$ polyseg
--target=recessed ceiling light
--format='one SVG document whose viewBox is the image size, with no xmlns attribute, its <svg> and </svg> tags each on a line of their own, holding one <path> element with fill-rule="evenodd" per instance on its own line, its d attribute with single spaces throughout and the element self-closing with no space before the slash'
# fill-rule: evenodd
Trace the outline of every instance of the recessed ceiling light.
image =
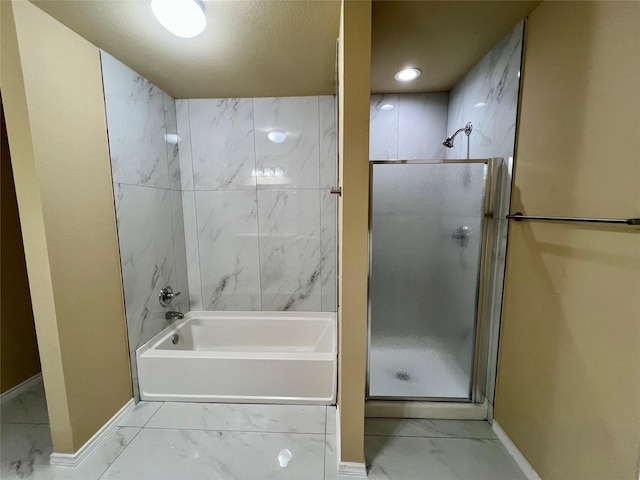
<svg viewBox="0 0 640 480">
<path fill-rule="evenodd" d="M 282 130 L 270 130 L 267 136 L 271 142 L 276 143 L 281 143 L 285 141 L 286 139 L 286 132 Z"/>
<path fill-rule="evenodd" d="M 487 103 L 483 102 L 481 102 L 474 104 L 473 108 L 483 108 L 487 106 Z"/>
<path fill-rule="evenodd" d="M 421 70 L 414 68 L 406 68 L 399 71 L 394 75 L 395 80 L 404 82 L 411 81 L 417 78 L 421 75 Z"/>
<path fill-rule="evenodd" d="M 168 30 L 179 37 L 190 38 L 197 36 L 203 31 L 206 25 L 205 8 L 204 3 L 200 0 L 152 0 L 151 5 L 152 11 L 159 22 Z"/>
<path fill-rule="evenodd" d="M 177 144 L 181 141 L 181 137 L 180 137 L 176 134 L 165 134 L 165 141 L 170 144 Z"/>
<path fill-rule="evenodd" d="M 390 104 L 384 104 L 379 107 L 382 110 L 392 110 L 394 107 L 394 105 Z"/>
</svg>

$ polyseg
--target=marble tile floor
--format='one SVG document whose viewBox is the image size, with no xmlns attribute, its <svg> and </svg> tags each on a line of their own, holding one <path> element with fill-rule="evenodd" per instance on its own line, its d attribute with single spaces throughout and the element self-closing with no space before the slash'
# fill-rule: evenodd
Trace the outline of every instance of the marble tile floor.
<svg viewBox="0 0 640 480">
<path fill-rule="evenodd" d="M 307 406 L 164 403 L 140 402 L 77 468 L 50 466 L 47 461 L 52 450 L 43 389 L 41 384 L 2 406 L 1 417 L 0 476 L 3 480 L 24 479 L 47 480 L 194 480 L 198 479 L 251 480 L 285 479 L 300 480 L 337 480 L 335 421 L 335 407 Z M 427 479 L 518 480 L 525 478 L 485 421 L 468 421 L 367 419 L 365 427 L 365 452 L 370 479 L 417 480 Z M 294 455 L 287 468 L 280 468 L 277 459 L 278 453 L 287 447 Z"/>
</svg>

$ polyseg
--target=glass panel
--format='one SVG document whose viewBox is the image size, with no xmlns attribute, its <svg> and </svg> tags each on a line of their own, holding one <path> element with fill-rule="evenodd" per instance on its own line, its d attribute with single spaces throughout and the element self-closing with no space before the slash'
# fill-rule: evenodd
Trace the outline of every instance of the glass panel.
<svg viewBox="0 0 640 480">
<path fill-rule="evenodd" d="M 414 397 L 470 399 L 473 372 L 477 295 L 481 251 L 486 169 L 485 163 L 460 163 L 456 164 L 373 164 L 372 171 L 371 263 L 370 308 L 369 397 Z"/>
</svg>

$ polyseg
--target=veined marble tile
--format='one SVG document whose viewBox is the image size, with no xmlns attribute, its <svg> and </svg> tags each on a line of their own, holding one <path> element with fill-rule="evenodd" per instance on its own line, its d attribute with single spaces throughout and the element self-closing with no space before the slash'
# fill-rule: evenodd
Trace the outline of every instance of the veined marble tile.
<svg viewBox="0 0 640 480">
<path fill-rule="evenodd" d="M 331 194 L 329 190 L 321 190 L 321 310 L 333 312 L 337 310 L 337 219 L 338 197 Z"/>
<path fill-rule="evenodd" d="M 260 274 L 262 290 L 262 310 L 292 310 L 319 311 L 321 307 L 320 204 L 320 192 L 316 190 L 302 190 L 298 191 L 258 191 L 258 208 L 260 239 Z"/>
<path fill-rule="evenodd" d="M 323 467 L 324 435 L 232 432 L 185 430 L 143 429 L 130 445 L 106 471 L 101 480 L 166 480 L 185 479 L 258 480 L 281 479 L 304 480 L 323 480 Z M 280 468 L 277 458 L 280 451 L 286 448 L 294 455 L 286 468 Z"/>
<path fill-rule="evenodd" d="M 196 191 L 196 202 L 200 264 L 204 308 L 208 310 L 259 310 L 261 306 L 256 191 Z"/>
<path fill-rule="evenodd" d="M 325 434 L 325 407 L 309 405 L 280 405 L 192 403 L 173 402 L 164 404 L 146 426 L 154 428 L 233 431 L 321 434 Z"/>
<path fill-rule="evenodd" d="M 331 95 L 329 96 L 319 96 L 319 103 L 320 133 L 320 188 L 329 188 L 337 186 L 337 135 L 336 96 Z"/>
<path fill-rule="evenodd" d="M 171 190 L 170 194 L 170 198 L 172 213 L 173 241 L 175 260 L 175 267 L 176 283 L 172 286 L 175 291 L 180 291 L 182 294 L 175 298 L 169 308 L 184 313 L 190 311 L 189 292 L 185 238 L 184 215 L 182 201 L 182 195 L 180 191 Z"/>
<path fill-rule="evenodd" d="M 140 428 L 116 427 L 77 467 L 49 466 L 49 459 L 52 449 L 49 427 L 44 425 L 3 425 L 1 434 L 2 438 L 2 451 L 0 477 L 4 480 L 22 479 L 37 480 L 97 480 L 139 432 Z"/>
<path fill-rule="evenodd" d="M 49 425 L 15 424 L 4 424 L 0 425 L 0 447 L 2 454 L 0 458 L 0 477 L 4 480 L 24 478 L 29 479 L 36 478 L 37 473 L 48 466 L 49 459 L 52 449 Z"/>
<path fill-rule="evenodd" d="M 175 100 L 177 129 L 180 140 L 178 147 L 179 155 L 179 163 L 181 186 L 181 191 L 194 190 L 193 179 L 193 167 L 191 143 L 191 131 L 189 115 L 189 101 L 184 99 Z"/>
<path fill-rule="evenodd" d="M 169 309 L 159 305 L 158 292 L 166 285 L 176 286 L 175 257 L 173 230 L 171 219 L 171 203 L 169 190 L 119 184 L 114 184 L 118 232 L 122 269 L 129 347 L 131 353 L 167 326 L 164 314 Z M 132 363 L 133 376 L 137 377 L 135 362 Z"/>
<path fill-rule="evenodd" d="M 441 437 L 454 438 L 497 439 L 487 421 L 438 420 L 414 419 L 374 418 L 367 418 L 365 421 L 365 435 L 374 436 L 417 437 Z"/>
<path fill-rule="evenodd" d="M 365 455 L 368 466 L 368 478 L 374 480 L 389 480 L 418 479 L 427 477 L 442 480 L 523 480 L 527 479 L 498 440 L 401 437 L 365 436 Z"/>
<path fill-rule="evenodd" d="M 399 94 L 372 94 L 370 101 L 370 131 L 369 156 L 370 160 L 398 160 L 399 110 Z M 384 105 L 393 105 L 394 109 L 384 110 L 379 108 Z"/>
<path fill-rule="evenodd" d="M 163 402 L 154 402 L 140 401 L 135 406 L 133 410 L 125 417 L 118 422 L 118 426 L 135 427 L 144 427 L 163 404 Z"/>
<path fill-rule="evenodd" d="M 399 99 L 398 118 L 398 159 L 402 160 L 419 159 L 440 159 L 445 157 L 445 148 L 442 143 L 446 136 L 448 93 L 428 93 L 426 94 L 402 94 Z"/>
<path fill-rule="evenodd" d="M 164 92 L 132 70 L 105 52 L 101 51 L 104 91 L 113 181 L 119 183 L 169 188 L 167 149 L 165 139 Z"/>
<path fill-rule="evenodd" d="M 49 422 L 45 393 L 42 378 L 36 383 L 35 383 L 27 390 L 20 395 L 4 403 L 1 408 L 0 415 L 0 422 L 5 423 L 44 424 L 48 424 Z"/>
<path fill-rule="evenodd" d="M 312 97 L 293 97 L 257 98 L 253 100 L 254 106 L 257 183 L 259 189 L 280 189 L 319 188 L 320 151 L 319 103 L 318 96 Z M 287 139 L 281 143 L 274 143 L 267 138 L 268 133 L 273 129 L 286 131 Z M 274 176 L 265 173 L 274 171 Z"/>
<path fill-rule="evenodd" d="M 336 406 L 332 405 L 327 406 L 326 423 L 326 435 L 336 435 Z"/>
<path fill-rule="evenodd" d="M 196 215 L 196 203 L 194 191 L 182 191 L 182 202 L 184 218 L 185 247 L 186 251 L 187 272 L 189 291 L 189 298 L 190 310 L 198 311 L 204 310 L 203 306 L 201 282 L 200 259 L 198 240 L 198 227 Z"/>
<path fill-rule="evenodd" d="M 337 470 L 337 441 L 335 433 L 331 435 L 327 433 L 325 440 L 325 468 L 324 466 L 325 473 L 324 480 L 340 480 L 345 477 L 338 477 Z M 395 480 L 401 480 L 400 478 Z"/>
<path fill-rule="evenodd" d="M 194 185 L 195 190 L 234 190 L 255 188 L 256 179 L 252 172 L 256 168 L 255 161 L 253 108 L 252 99 L 228 98 L 226 99 L 188 99 L 191 134 L 191 147 L 193 163 Z"/>
<path fill-rule="evenodd" d="M 172 136 L 178 135 L 177 120 L 175 101 L 171 96 L 163 92 L 165 128 L 165 142 L 167 154 L 169 181 L 169 188 L 176 190 L 181 190 L 180 166 L 179 155 L 179 147 L 178 138 Z"/>
</svg>

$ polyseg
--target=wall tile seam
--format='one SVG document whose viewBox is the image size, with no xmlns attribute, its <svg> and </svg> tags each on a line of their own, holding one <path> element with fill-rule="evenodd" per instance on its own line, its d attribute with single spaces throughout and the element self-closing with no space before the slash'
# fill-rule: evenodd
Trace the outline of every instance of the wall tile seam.
<svg viewBox="0 0 640 480">
<path fill-rule="evenodd" d="M 115 185 L 121 185 L 125 186 L 134 187 L 147 188 L 156 190 L 171 191 L 181 193 L 182 191 L 178 189 L 167 188 L 154 186 L 146 185 L 134 184 L 122 182 L 113 181 L 112 183 Z"/>
<path fill-rule="evenodd" d="M 193 192 L 193 217 L 195 220 L 195 230 L 196 236 L 195 240 L 196 244 L 198 274 L 200 279 L 199 291 L 200 305 L 203 310 L 205 309 L 204 300 L 204 294 L 202 284 L 201 256 L 200 251 L 199 228 L 197 210 L 197 200 L 195 190 L 195 176 L 193 158 L 193 139 L 191 123 L 190 102 L 188 99 L 186 102 L 189 137 L 189 155 L 191 163 L 191 184 L 194 188 Z M 187 261 L 187 269 L 190 267 Z M 191 289 L 189 289 L 190 294 L 192 294 Z M 186 241 L 185 243 L 185 251 L 186 249 Z M 185 235 L 185 241 L 186 239 L 186 233 Z"/>
<path fill-rule="evenodd" d="M 256 235 L 258 251 L 258 281 L 260 296 L 260 311 L 262 311 L 264 304 L 262 282 L 262 257 L 260 235 L 260 225 L 258 185 L 257 178 L 254 186 L 256 207 Z M 254 171 L 258 171 L 257 150 L 257 146 L 256 148 L 257 141 L 255 119 L 255 98 L 251 98 L 252 108 L 252 121 L 253 135 L 254 143 L 253 141 L 254 165 Z"/>
</svg>

